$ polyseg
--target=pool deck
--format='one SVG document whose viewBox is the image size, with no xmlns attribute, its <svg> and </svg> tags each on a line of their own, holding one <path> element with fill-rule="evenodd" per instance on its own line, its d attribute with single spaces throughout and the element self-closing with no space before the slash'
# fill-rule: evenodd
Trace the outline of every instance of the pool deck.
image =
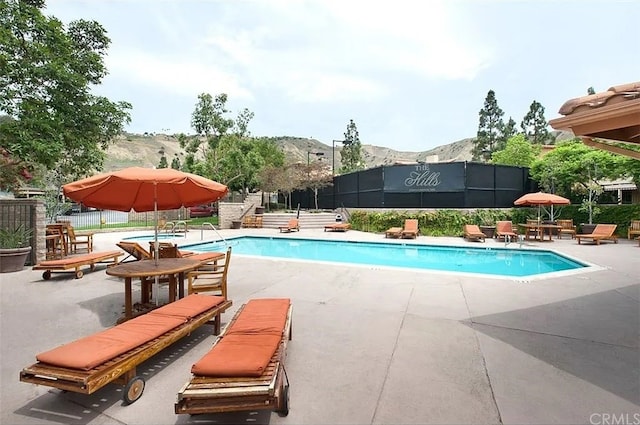
<svg viewBox="0 0 640 425">
<path fill-rule="evenodd" d="M 291 412 L 285 419 L 267 411 L 195 416 L 173 414 L 177 393 L 190 376 L 190 366 L 209 350 L 214 338 L 206 326 L 139 366 L 138 373 L 148 381 L 143 395 L 135 404 L 123 406 L 121 386 L 112 383 L 89 396 L 19 382 L 19 370 L 35 362 L 35 354 L 112 326 L 123 311 L 123 280 L 105 275 L 104 265 L 78 279 L 62 273 L 46 281 L 29 267 L 18 273 L 0 274 L 1 424 L 181 424 L 194 423 L 385 424 L 466 423 L 491 424 L 608 424 L 614 418 L 623 418 L 621 424 L 640 424 L 640 248 L 636 241 L 605 242 L 598 246 L 565 239 L 552 242 L 527 242 L 521 249 L 550 249 L 597 266 L 594 270 L 526 281 L 449 273 L 233 256 L 229 273 L 229 295 L 235 306 L 223 315 L 223 325 L 246 300 L 259 297 L 290 297 L 294 306 L 293 337 L 288 349 L 286 367 L 291 387 Z M 222 236 L 252 235 L 490 247 L 504 247 L 502 241 L 468 242 L 460 238 L 419 237 L 415 240 L 390 240 L 381 235 L 361 232 L 325 232 L 321 229 L 303 229 L 299 232 L 280 234 L 277 229 L 220 230 Z M 95 234 L 95 250 L 114 249 L 116 241 L 142 232 Z M 212 230 L 190 230 L 185 237 L 174 239 L 180 245 L 216 238 Z M 139 284 L 134 284 L 134 300 L 139 292 Z"/>
</svg>

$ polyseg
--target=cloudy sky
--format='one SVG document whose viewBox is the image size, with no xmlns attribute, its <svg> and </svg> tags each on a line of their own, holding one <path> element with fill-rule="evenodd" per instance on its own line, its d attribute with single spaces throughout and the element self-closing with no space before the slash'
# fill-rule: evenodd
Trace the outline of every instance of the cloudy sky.
<svg viewBox="0 0 640 425">
<path fill-rule="evenodd" d="M 479 111 L 489 90 L 494 90 L 500 107 L 519 124 L 534 99 L 544 105 L 547 120 L 559 117 L 557 111 L 566 100 L 585 95 L 589 86 L 603 92 L 614 85 L 640 80 L 640 38 L 638 27 L 640 4 L 637 0 L 523 1 L 343 0 L 48 0 L 45 12 L 66 23 L 78 18 L 100 21 L 112 41 L 106 61 L 109 74 L 95 92 L 116 101 L 125 100 L 133 104 L 130 132 L 194 133 L 189 124 L 199 93 L 227 94 L 233 118 L 245 107 L 256 115 L 248 128 L 254 136 L 284 136 L 311 137 L 331 146 L 333 139 L 342 139 L 350 118 L 356 122 L 361 142 L 402 151 L 421 151 L 476 135 Z"/>
</svg>

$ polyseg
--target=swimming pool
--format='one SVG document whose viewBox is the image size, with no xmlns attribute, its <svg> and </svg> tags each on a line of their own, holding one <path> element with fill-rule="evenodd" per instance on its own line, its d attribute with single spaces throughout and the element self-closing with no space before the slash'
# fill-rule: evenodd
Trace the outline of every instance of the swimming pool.
<svg viewBox="0 0 640 425">
<path fill-rule="evenodd" d="M 225 240 L 185 245 L 180 247 L 199 252 L 224 251 L 227 245 L 232 245 L 234 254 L 266 257 L 393 267 L 456 272 L 520 278 L 585 268 L 587 265 L 554 252 L 545 250 L 530 250 L 493 247 L 457 247 L 396 243 L 340 241 L 275 237 L 244 236 Z"/>
<path fill-rule="evenodd" d="M 185 237 L 184 233 L 158 233 L 158 240 L 160 240 L 180 238 L 184 239 Z M 124 240 L 143 241 L 154 241 L 154 234 L 149 235 L 142 235 L 134 236 L 123 238 Z"/>
</svg>

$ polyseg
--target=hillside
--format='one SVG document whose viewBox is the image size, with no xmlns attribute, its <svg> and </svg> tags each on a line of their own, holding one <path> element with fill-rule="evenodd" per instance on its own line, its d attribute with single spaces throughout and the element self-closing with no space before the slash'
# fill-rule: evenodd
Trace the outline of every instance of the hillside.
<svg viewBox="0 0 640 425">
<path fill-rule="evenodd" d="M 182 159 L 184 154 L 177 139 L 171 135 L 160 134 L 148 135 L 140 135 L 128 134 L 117 139 L 107 150 L 107 158 L 105 162 L 105 171 L 111 171 L 132 166 L 152 167 L 158 164 L 161 156 L 159 152 L 163 149 L 170 164 L 176 154 Z M 389 148 L 363 144 L 362 149 L 367 168 L 398 163 L 448 161 L 461 161 L 470 160 L 473 139 L 465 139 L 446 145 L 440 146 L 430 150 L 418 152 L 397 151 Z M 314 153 L 323 153 L 316 157 L 332 165 L 334 159 L 331 145 L 327 145 L 315 139 L 288 137 L 274 138 L 276 144 L 282 148 L 289 162 L 299 162 L 306 163 L 309 155 L 311 160 L 315 160 Z M 335 144 L 335 169 L 340 167 L 340 155 L 341 145 Z M 437 155 L 437 159 L 432 156 Z"/>
</svg>

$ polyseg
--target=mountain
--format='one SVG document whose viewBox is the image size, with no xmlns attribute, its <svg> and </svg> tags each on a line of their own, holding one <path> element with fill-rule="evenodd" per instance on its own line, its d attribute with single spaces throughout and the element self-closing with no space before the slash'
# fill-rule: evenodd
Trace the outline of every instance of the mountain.
<svg viewBox="0 0 640 425">
<path fill-rule="evenodd" d="M 183 161 L 183 151 L 180 147 L 178 140 L 172 135 L 160 134 L 145 134 L 141 135 L 135 134 L 127 134 L 118 138 L 108 148 L 105 163 L 105 171 L 111 171 L 132 166 L 150 167 L 158 165 L 161 155 L 160 151 L 164 151 L 169 165 L 176 154 Z M 362 151 L 367 168 L 400 163 L 429 162 L 470 161 L 474 138 L 468 138 L 421 152 L 397 151 L 389 148 L 363 144 Z M 315 139 L 292 137 L 276 137 L 271 139 L 284 150 L 287 162 L 303 162 L 321 160 L 333 165 L 335 159 L 335 170 L 339 169 L 341 156 L 339 152 L 342 148 L 340 144 L 335 144 L 335 153 L 332 145 L 327 145 Z"/>
</svg>

